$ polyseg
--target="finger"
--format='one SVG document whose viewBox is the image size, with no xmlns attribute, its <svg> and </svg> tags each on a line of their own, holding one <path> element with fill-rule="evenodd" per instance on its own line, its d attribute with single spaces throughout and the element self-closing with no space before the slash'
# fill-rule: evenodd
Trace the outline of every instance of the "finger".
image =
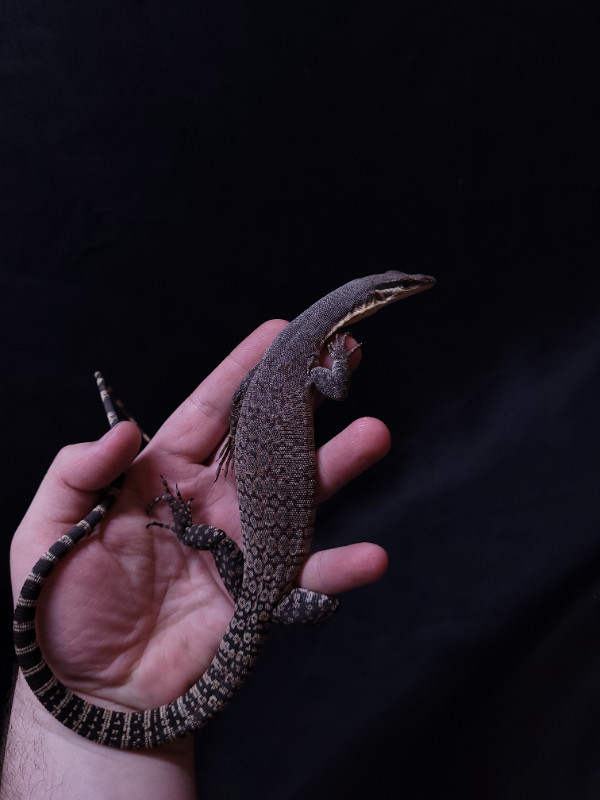
<svg viewBox="0 0 600 800">
<path fill-rule="evenodd" d="M 72 445 L 61 450 L 50 467 L 40 486 L 13 539 L 11 547 L 11 574 L 15 587 L 19 587 L 31 567 L 33 556 L 38 556 L 63 534 L 90 512 L 96 503 L 102 491 L 131 464 L 140 447 L 140 434 L 136 424 L 129 422 L 122 422 L 108 431 L 99 441 Z"/>
<path fill-rule="evenodd" d="M 134 423 L 123 421 L 112 428 L 98 441 L 69 445 L 59 452 L 47 472 L 23 520 L 21 527 L 35 523 L 34 527 L 40 526 L 73 525 L 91 510 L 90 504 L 95 502 L 97 495 L 131 464 L 139 450 L 140 442 L 140 431 Z"/>
<path fill-rule="evenodd" d="M 288 324 L 282 320 L 270 320 L 260 326 L 237 346 L 225 359 L 197 388 L 169 418 L 155 435 L 147 449 L 160 448 L 164 452 L 186 458 L 195 463 L 203 462 L 212 454 L 223 438 L 228 429 L 231 402 L 234 392 L 251 368 L 256 365 L 273 339 Z"/>
<path fill-rule="evenodd" d="M 350 481 L 386 455 L 391 445 L 390 432 L 383 422 L 374 418 L 365 417 L 356 420 L 317 451 L 317 468 L 319 480 L 317 502 L 322 503 Z"/>
<path fill-rule="evenodd" d="M 388 559 L 386 551 L 378 545 L 364 542 L 317 552 L 310 555 L 299 576 L 299 585 L 305 588 L 331 595 L 338 594 L 373 582 L 382 577 L 388 567 Z"/>
</svg>

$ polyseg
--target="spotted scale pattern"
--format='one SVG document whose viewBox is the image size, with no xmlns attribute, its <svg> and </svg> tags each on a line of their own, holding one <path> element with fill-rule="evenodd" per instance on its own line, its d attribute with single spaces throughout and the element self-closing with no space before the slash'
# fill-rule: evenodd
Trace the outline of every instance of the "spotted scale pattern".
<svg viewBox="0 0 600 800">
<path fill-rule="evenodd" d="M 224 531 L 192 522 L 189 503 L 165 484 L 165 492 L 153 502 L 167 502 L 174 520 L 169 527 L 185 545 L 212 552 L 221 576 L 236 603 L 233 616 L 209 668 L 182 696 L 160 707 L 136 712 L 110 711 L 83 700 L 58 681 L 45 661 L 36 637 L 36 607 L 43 585 L 56 564 L 99 522 L 115 501 L 121 480 L 112 486 L 95 510 L 54 544 L 36 563 L 24 584 L 15 608 L 14 627 L 15 651 L 24 676 L 41 703 L 63 724 L 92 741 L 123 749 L 147 748 L 165 743 L 202 726 L 227 704 L 254 664 L 272 623 L 321 622 L 338 608 L 336 599 L 293 586 L 310 548 L 315 518 L 316 468 L 312 412 L 314 391 L 341 401 L 349 388 L 349 356 L 345 336 L 337 336 L 328 344 L 333 363 L 330 370 L 319 366 L 320 349 L 342 326 L 370 314 L 392 302 L 428 288 L 436 282 L 431 277 L 391 271 L 350 282 L 321 299 L 288 325 L 269 347 L 260 363 L 248 374 L 234 395 L 231 409 L 230 432 L 220 457 L 219 472 L 234 463 L 243 538 L 243 555 Z M 116 415 L 101 375 L 98 384 L 111 426 L 116 423 Z"/>
</svg>

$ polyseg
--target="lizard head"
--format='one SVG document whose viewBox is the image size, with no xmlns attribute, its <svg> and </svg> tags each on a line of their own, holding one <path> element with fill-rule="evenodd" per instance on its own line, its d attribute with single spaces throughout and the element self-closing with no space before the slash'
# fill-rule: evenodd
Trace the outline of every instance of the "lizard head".
<svg viewBox="0 0 600 800">
<path fill-rule="evenodd" d="M 416 274 L 412 275 L 396 271 L 389 271 L 380 275 L 376 275 L 372 276 L 372 288 L 373 302 L 376 307 L 431 288 L 436 283 L 436 279 L 428 275 Z"/>
<path fill-rule="evenodd" d="M 397 271 L 387 271 L 387 272 L 370 276 L 347 284 L 348 290 L 352 293 L 354 301 L 350 312 L 336 325 L 335 330 L 360 320 L 375 313 L 381 308 L 393 302 L 433 287 L 436 282 L 435 277 L 419 274 L 408 274 Z"/>
</svg>

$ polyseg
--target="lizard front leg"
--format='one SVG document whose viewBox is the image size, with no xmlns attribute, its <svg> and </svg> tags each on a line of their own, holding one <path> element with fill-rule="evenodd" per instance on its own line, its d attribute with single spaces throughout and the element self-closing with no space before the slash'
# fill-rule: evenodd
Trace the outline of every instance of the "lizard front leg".
<svg viewBox="0 0 600 800">
<path fill-rule="evenodd" d="M 217 480 L 222 470 L 225 478 L 227 476 L 229 467 L 234 456 L 236 431 L 245 395 L 248 387 L 259 365 L 255 365 L 246 375 L 234 393 L 230 409 L 229 429 L 227 437 L 218 457 L 218 465 L 215 480 Z"/>
<path fill-rule="evenodd" d="M 327 398 L 340 401 L 348 396 L 350 384 L 350 371 L 349 362 L 351 355 L 362 345 L 358 344 L 350 350 L 346 350 L 346 341 L 349 334 L 346 332 L 341 335 L 337 335 L 328 344 L 328 351 L 332 359 L 331 369 L 320 366 L 313 367 L 310 371 L 310 380 L 317 390 Z"/>
</svg>

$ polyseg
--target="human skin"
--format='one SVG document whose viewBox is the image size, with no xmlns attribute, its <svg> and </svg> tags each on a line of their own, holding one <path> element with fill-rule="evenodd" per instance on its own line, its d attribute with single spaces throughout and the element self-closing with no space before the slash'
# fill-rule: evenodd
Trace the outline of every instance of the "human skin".
<svg viewBox="0 0 600 800">
<path fill-rule="evenodd" d="M 285 323 L 271 320 L 258 328 L 225 359 L 173 413 L 139 455 L 140 432 L 132 422 L 120 423 L 97 442 L 70 445 L 58 453 L 12 541 L 11 571 L 15 600 L 34 561 L 64 532 L 90 511 L 105 486 L 126 469 L 127 477 L 119 500 L 91 537 L 79 544 L 75 553 L 59 565 L 45 587 L 38 608 L 39 638 L 48 663 L 69 688 L 98 705 L 127 711 L 159 705 L 183 693 L 209 665 L 233 612 L 233 602 L 221 583 L 211 555 L 184 547 L 169 530 L 147 527 L 147 501 L 162 492 L 161 474 L 173 488 L 176 483 L 185 499 L 193 497 L 192 519 L 219 527 L 242 546 L 234 476 L 215 481 L 216 457 L 228 429 L 229 407 L 234 390 Z M 40 705 L 20 675 L 15 686 L 0 798 L 68 798 L 72 800 L 103 797 L 152 800 L 169 796 L 196 799 L 192 736 L 148 751 L 119 751 L 93 743 L 62 726 Z M 389 432 L 380 420 L 362 417 L 317 450 L 318 499 L 321 503 L 387 453 L 390 443 Z M 334 595 L 376 580 L 386 571 L 387 557 L 382 548 L 369 542 L 311 553 L 298 578 L 298 586 Z M 168 523 L 168 508 L 154 507 L 153 514 Z"/>
</svg>

